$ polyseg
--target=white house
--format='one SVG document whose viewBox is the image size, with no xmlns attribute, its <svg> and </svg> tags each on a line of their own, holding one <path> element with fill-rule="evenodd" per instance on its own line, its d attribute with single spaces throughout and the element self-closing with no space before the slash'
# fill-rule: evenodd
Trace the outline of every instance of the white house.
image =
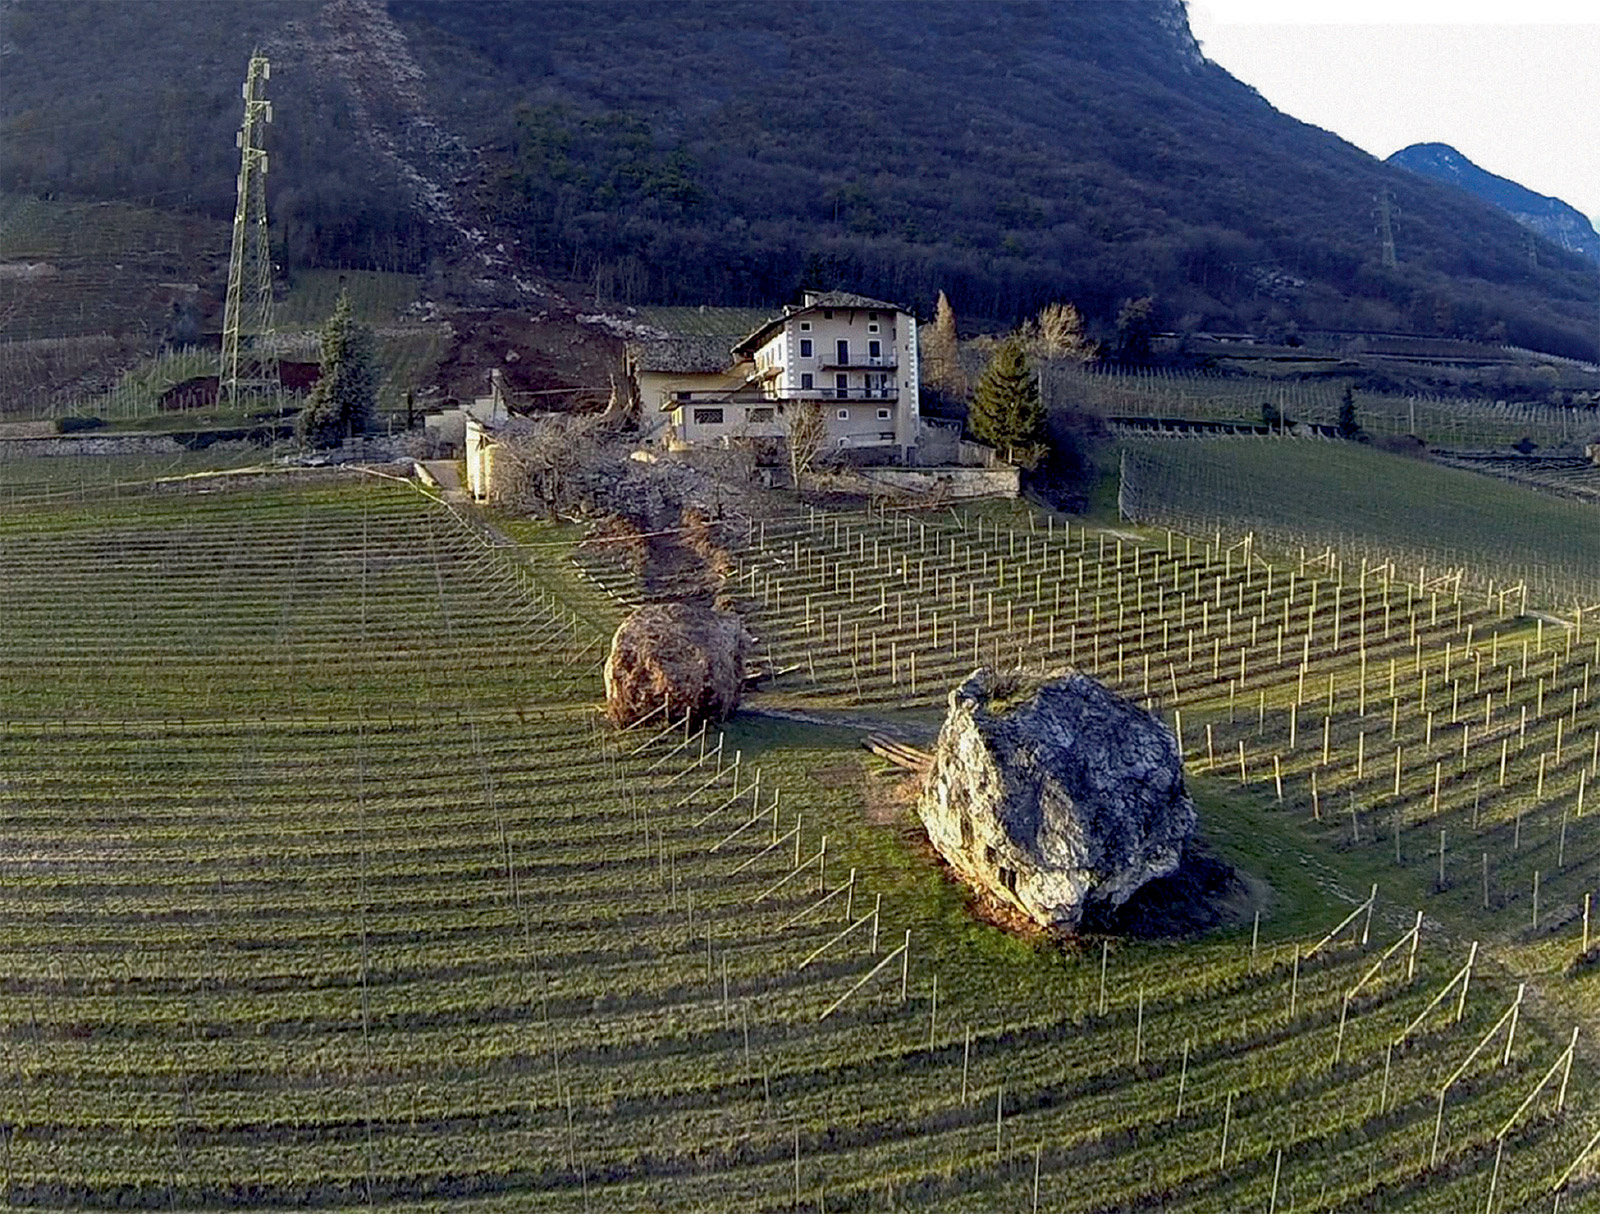
<svg viewBox="0 0 1600 1214">
<path fill-rule="evenodd" d="M 919 423 L 916 321 L 912 315 L 893 304 L 845 292 L 807 292 L 801 302 L 742 338 L 731 350 L 738 387 L 674 392 L 660 406 L 671 418 L 670 441 L 685 444 L 782 437 L 786 431 L 785 410 L 798 401 L 817 401 L 823 406 L 831 448 L 850 451 L 871 449 L 908 462 L 917 443 Z"/>
</svg>

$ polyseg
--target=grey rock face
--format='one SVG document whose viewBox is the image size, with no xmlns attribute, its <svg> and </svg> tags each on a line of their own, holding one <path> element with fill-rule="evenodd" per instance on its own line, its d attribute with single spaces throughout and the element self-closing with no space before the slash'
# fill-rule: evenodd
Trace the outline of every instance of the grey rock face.
<svg viewBox="0 0 1600 1214">
<path fill-rule="evenodd" d="M 1001 897 L 1046 926 L 1076 928 L 1090 902 L 1121 906 L 1144 882 L 1176 872 L 1198 818 L 1185 789 L 1176 742 L 1162 722 L 1087 675 L 1072 670 L 1028 681 L 982 669 L 954 689 L 918 808 L 933 845 L 966 880 Z"/>
</svg>

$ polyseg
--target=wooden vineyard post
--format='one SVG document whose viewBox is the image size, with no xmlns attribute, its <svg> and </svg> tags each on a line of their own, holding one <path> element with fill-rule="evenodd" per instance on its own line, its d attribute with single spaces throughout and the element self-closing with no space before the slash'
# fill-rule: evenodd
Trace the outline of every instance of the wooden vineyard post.
<svg viewBox="0 0 1600 1214">
<path fill-rule="evenodd" d="M 1289 1007 L 1288 1021 L 1291 1025 L 1296 1015 L 1298 986 L 1301 956 L 1300 947 L 1296 943 L 1293 961 Z"/>
<path fill-rule="evenodd" d="M 900 1001 L 903 1005 L 907 999 L 909 975 L 909 949 L 911 938 L 911 931 L 907 928 L 902 949 L 902 979 L 900 993 Z"/>
<path fill-rule="evenodd" d="M 1135 1053 L 1134 1064 L 1137 1068 L 1142 1062 L 1143 1021 L 1144 1017 L 1144 990 L 1142 984 L 1138 993 Z"/>
<path fill-rule="evenodd" d="M 1514 1040 L 1517 1018 L 1527 985 L 1522 983 L 1511 1006 L 1480 1040 L 1459 1066 L 1441 1085 L 1438 1096 L 1435 1126 L 1427 1165 L 1430 1169 L 1437 1165 L 1444 1110 L 1448 1091 L 1505 1025 L 1510 1024 L 1502 1066 L 1509 1064 Z M 1463 1001 L 1465 996 L 1465 984 L 1463 990 Z"/>
<path fill-rule="evenodd" d="M 1231 1124 L 1231 1113 L 1234 1094 L 1230 1091 L 1226 1096 L 1225 1113 L 1221 1137 L 1218 1162 L 1218 1171 L 1225 1170 L 1228 1141 Z"/>
<path fill-rule="evenodd" d="M 1190 1048 L 1190 1041 L 1186 1038 L 1183 1044 L 1181 1065 L 1175 1115 L 1175 1119 L 1181 1119 L 1183 1112 L 1183 1107 L 1186 1084 L 1187 1070 Z"/>
<path fill-rule="evenodd" d="M 1098 1015 L 1104 1017 L 1106 1009 L 1106 980 L 1109 944 L 1108 940 L 1102 940 L 1102 960 L 1100 970 L 1098 1006 Z"/>
<path fill-rule="evenodd" d="M 961 1105 L 966 1105 L 968 1098 L 968 1084 L 972 1037 L 972 1031 L 969 1024 L 965 1030 L 965 1040 L 963 1056 L 961 1087 Z"/>
</svg>

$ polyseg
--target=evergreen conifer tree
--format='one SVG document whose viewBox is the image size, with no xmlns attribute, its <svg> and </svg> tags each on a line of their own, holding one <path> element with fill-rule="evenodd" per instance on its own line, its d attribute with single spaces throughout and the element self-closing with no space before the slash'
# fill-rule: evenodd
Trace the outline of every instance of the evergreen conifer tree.
<svg viewBox="0 0 1600 1214">
<path fill-rule="evenodd" d="M 1032 468 L 1044 454 L 1045 415 L 1038 384 L 1019 340 L 1012 338 L 1003 343 L 988 364 L 974 392 L 968 414 L 968 427 L 977 439 L 996 448 L 1009 460 Z"/>
<path fill-rule="evenodd" d="M 370 328 L 356 321 L 347 291 L 342 291 L 321 334 L 321 374 L 297 420 L 297 432 L 302 441 L 315 448 L 336 447 L 348 437 L 365 432 L 373 423 L 376 405 L 377 374 L 373 336 Z"/>
<path fill-rule="evenodd" d="M 1344 390 L 1337 415 L 1336 432 L 1341 439 L 1354 440 L 1362 437 L 1363 431 L 1358 419 L 1355 406 L 1352 387 L 1348 384 Z"/>
</svg>

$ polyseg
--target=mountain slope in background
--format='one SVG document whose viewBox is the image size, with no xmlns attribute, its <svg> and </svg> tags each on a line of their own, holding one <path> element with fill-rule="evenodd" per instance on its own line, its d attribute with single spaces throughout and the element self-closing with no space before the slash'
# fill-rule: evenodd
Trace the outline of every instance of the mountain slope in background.
<svg viewBox="0 0 1600 1214">
<path fill-rule="evenodd" d="M 1429 178 L 1454 185 L 1507 212 L 1525 226 L 1563 249 L 1582 254 L 1600 265 L 1600 234 L 1589 220 L 1573 207 L 1558 198 L 1538 194 L 1511 180 L 1486 171 L 1451 146 L 1440 143 L 1418 143 L 1393 153 L 1386 161 Z"/>
<path fill-rule="evenodd" d="M 487 277 L 484 259 L 581 283 L 607 301 L 773 305 L 804 284 L 849 288 L 927 310 L 943 288 L 964 316 L 1009 322 L 1055 299 L 1073 299 L 1104 332 L 1127 298 L 1154 296 L 1157 323 L 1167 327 L 1379 329 L 1486 338 L 1592 359 L 1596 280 L 1580 257 L 1544 243 L 1530 268 L 1522 228 L 1506 214 L 1463 193 L 1380 162 L 1334 136 L 1286 117 L 1199 53 L 1180 0 L 975 3 L 923 0 L 871 3 L 637 0 L 327 0 L 128 5 L 100 0 L 0 0 L 0 187 L 149 200 L 231 215 L 239 80 L 252 45 L 274 56 L 271 206 L 288 263 L 415 269 L 471 264 L 472 283 Z M 1386 187 L 1398 205 L 1398 268 L 1381 266 L 1373 197 Z"/>
</svg>

